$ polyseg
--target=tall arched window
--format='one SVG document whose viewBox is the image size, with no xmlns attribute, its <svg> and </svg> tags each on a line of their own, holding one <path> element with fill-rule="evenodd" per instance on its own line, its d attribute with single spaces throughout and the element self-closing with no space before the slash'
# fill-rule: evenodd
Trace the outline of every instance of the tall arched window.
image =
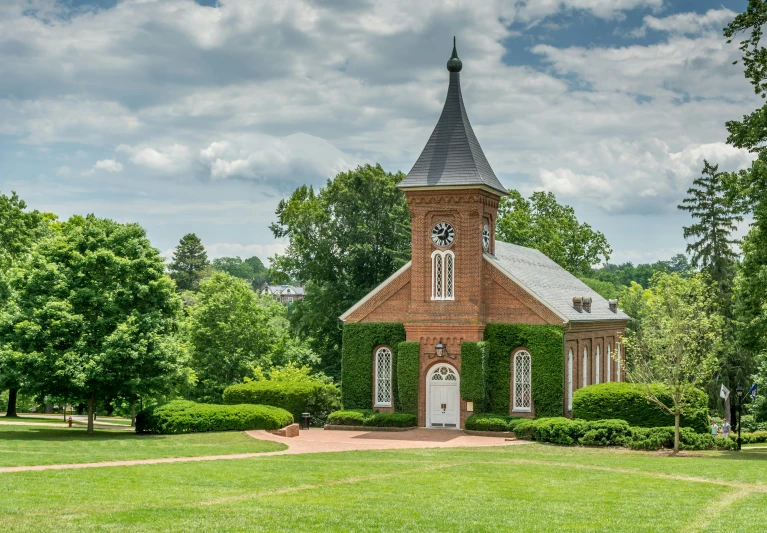
<svg viewBox="0 0 767 533">
<path fill-rule="evenodd" d="M 595 384 L 599 384 L 600 382 L 600 349 L 600 345 L 597 344 L 595 351 Z"/>
<path fill-rule="evenodd" d="M 531 358 L 530 353 L 524 350 L 521 350 L 515 353 L 513 360 L 513 411 L 531 412 Z"/>
<path fill-rule="evenodd" d="M 573 384 L 573 351 L 570 347 L 568 355 L 568 411 L 572 411 L 572 406 Z"/>
<path fill-rule="evenodd" d="M 617 343 L 616 348 L 616 368 L 617 374 L 616 381 L 620 382 L 622 381 L 621 368 L 621 345 Z"/>
<path fill-rule="evenodd" d="M 375 354 L 375 382 L 376 386 L 375 395 L 375 406 L 388 407 L 392 407 L 392 353 L 389 347 L 379 347 Z"/>
<path fill-rule="evenodd" d="M 608 343 L 607 348 L 607 371 L 606 382 L 611 382 L 612 379 L 611 374 L 611 345 L 612 344 Z"/>
<path fill-rule="evenodd" d="M 431 257 L 432 263 L 432 300 L 454 300 L 455 261 L 453 252 L 449 250 L 445 251 L 438 250 L 433 252 Z"/>
<path fill-rule="evenodd" d="M 586 387 L 588 384 L 588 347 L 584 347 L 583 358 L 582 372 L 583 378 L 583 387 Z"/>
</svg>

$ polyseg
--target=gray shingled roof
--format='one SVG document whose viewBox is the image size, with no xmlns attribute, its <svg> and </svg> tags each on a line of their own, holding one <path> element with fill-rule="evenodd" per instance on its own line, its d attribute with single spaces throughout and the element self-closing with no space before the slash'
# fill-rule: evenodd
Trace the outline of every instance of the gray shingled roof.
<svg viewBox="0 0 767 533">
<path fill-rule="evenodd" d="M 295 295 L 302 296 L 304 295 L 304 287 L 299 286 L 285 285 L 276 285 L 266 284 L 266 289 L 270 294 L 275 295 L 280 295 L 284 293 L 289 287 Z"/>
<path fill-rule="evenodd" d="M 601 296 L 573 275 L 538 250 L 502 242 L 495 241 L 495 255 L 485 253 L 485 258 L 497 265 L 504 271 L 511 275 L 512 279 L 520 283 L 540 301 L 569 321 L 585 321 L 630 320 L 629 316 L 619 310 L 615 313 L 610 310 L 607 300 Z M 578 296 L 592 297 L 591 312 L 578 312 L 573 306 L 572 298 Z"/>
<path fill-rule="evenodd" d="M 399 185 L 399 188 L 477 185 L 484 185 L 502 194 L 507 194 L 507 191 L 497 178 L 489 164 L 479 144 L 468 119 L 461 94 L 459 72 L 450 72 L 450 79 L 447 97 L 442 113 L 436 126 L 423 151 L 412 169 Z"/>
</svg>

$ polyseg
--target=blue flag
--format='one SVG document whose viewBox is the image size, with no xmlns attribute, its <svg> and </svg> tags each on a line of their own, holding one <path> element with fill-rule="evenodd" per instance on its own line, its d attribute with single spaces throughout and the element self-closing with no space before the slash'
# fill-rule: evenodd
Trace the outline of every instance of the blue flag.
<svg viewBox="0 0 767 533">
<path fill-rule="evenodd" d="M 751 395 L 753 401 L 757 400 L 756 399 L 757 393 L 757 385 L 755 382 L 749 391 L 748 394 Z"/>
</svg>

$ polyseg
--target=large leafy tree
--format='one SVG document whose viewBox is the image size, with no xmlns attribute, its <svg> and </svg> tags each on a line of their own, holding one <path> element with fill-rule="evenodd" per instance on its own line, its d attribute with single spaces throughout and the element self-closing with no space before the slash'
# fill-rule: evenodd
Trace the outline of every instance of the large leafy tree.
<svg viewBox="0 0 767 533">
<path fill-rule="evenodd" d="M 0 391 L 9 389 L 9 398 L 6 417 L 16 417 L 16 400 L 18 392 L 27 380 L 28 361 L 25 354 L 13 349 L 11 323 L 16 307 L 15 296 L 8 283 L 11 269 L 28 256 L 34 244 L 50 231 L 47 221 L 54 219 L 52 215 L 41 213 L 35 210 L 28 210 L 26 203 L 13 191 L 10 196 L 0 193 Z"/>
<path fill-rule="evenodd" d="M 685 279 L 675 274 L 658 274 L 651 280 L 651 289 L 639 292 L 638 285 L 633 287 L 641 318 L 641 324 L 624 338 L 628 360 L 626 373 L 629 380 L 643 385 L 646 396 L 661 409 L 675 416 L 675 431 L 674 452 L 679 452 L 679 431 L 681 414 L 694 398 L 696 390 L 706 385 L 715 371 L 724 321 L 717 308 L 717 303 L 709 288 L 709 282 L 702 273 Z M 670 389 L 671 402 L 664 402 L 649 385 L 653 383 L 661 383 Z"/>
<path fill-rule="evenodd" d="M 311 187 L 301 186 L 287 199 L 280 202 L 276 211 L 277 221 L 271 225 L 274 237 L 289 239 L 285 254 L 274 257 L 271 270 L 284 278 L 306 280 L 306 297 L 297 303 L 290 322 L 303 338 L 309 339 L 312 347 L 322 357 L 322 370 L 337 378 L 340 373 L 341 328 L 338 319 L 340 315 L 407 261 L 410 255 L 410 219 L 404 195 L 396 186 L 405 176 L 401 173 L 387 173 L 379 166 L 366 165 L 338 175 L 317 192 Z"/>
<path fill-rule="evenodd" d="M 182 237 L 174 252 L 173 258 L 168 268 L 171 274 L 171 278 L 176 281 L 176 285 L 179 291 L 189 290 L 193 291 L 197 290 L 200 280 L 203 276 L 205 269 L 209 264 L 207 254 L 201 241 L 198 236 L 193 233 L 188 233 Z"/>
<path fill-rule="evenodd" d="M 223 391 L 226 387 L 240 382 L 246 377 L 251 377 L 255 366 L 270 366 L 270 352 L 273 341 L 268 323 L 275 317 L 275 311 L 259 302 L 259 298 L 245 281 L 221 272 L 216 272 L 201 282 L 196 304 L 191 308 L 189 320 L 189 336 L 191 348 L 191 364 L 198 381 L 194 394 L 199 400 L 220 402 Z"/>
<path fill-rule="evenodd" d="M 257 256 L 253 256 L 244 260 L 239 257 L 222 257 L 214 259 L 211 264 L 214 269 L 220 271 L 225 272 L 235 277 L 246 280 L 251 283 L 254 290 L 260 289 L 264 282 L 270 281 L 268 270 Z"/>
<path fill-rule="evenodd" d="M 164 271 L 164 262 L 158 251 L 151 246 L 143 229 L 135 224 L 122 224 L 90 215 L 86 217 L 75 216 L 61 225 L 61 230 L 39 242 L 24 267 L 16 270 L 10 282 L 17 295 L 17 306 L 10 321 L 13 351 L 32 357 L 34 387 L 40 392 L 68 399 L 88 401 L 88 431 L 93 432 L 93 415 L 96 400 L 131 399 L 171 379 L 178 371 L 178 349 L 174 341 L 180 314 L 180 301 L 175 293 L 173 283 Z"/>
<path fill-rule="evenodd" d="M 529 199 L 525 199 L 518 191 L 511 190 L 508 196 L 501 199 L 496 224 L 496 237 L 502 241 L 536 249 L 542 252 L 562 267 L 575 274 L 584 274 L 589 273 L 593 265 L 608 261 L 612 251 L 605 237 L 601 232 L 593 230 L 588 224 L 579 222 L 572 207 L 558 203 L 553 193 L 548 192 L 534 192 Z"/>
<path fill-rule="evenodd" d="M 679 209 L 688 211 L 695 220 L 694 224 L 684 227 L 684 236 L 688 241 L 687 252 L 691 254 L 692 264 L 705 270 L 716 285 L 722 304 L 729 300 L 734 272 L 734 264 L 738 256 L 732 248 L 740 242 L 730 236 L 737 228 L 735 223 L 743 220 L 728 191 L 725 178 L 728 174 L 718 172 L 718 165 L 711 165 L 705 160 L 701 176 L 694 181 Z"/>
</svg>

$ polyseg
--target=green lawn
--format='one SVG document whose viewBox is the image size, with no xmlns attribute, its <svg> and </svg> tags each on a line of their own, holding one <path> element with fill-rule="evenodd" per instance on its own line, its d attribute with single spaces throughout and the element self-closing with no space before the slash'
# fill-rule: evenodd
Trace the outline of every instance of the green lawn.
<svg viewBox="0 0 767 533">
<path fill-rule="evenodd" d="M 767 521 L 767 455 L 756 450 L 741 452 L 707 452 L 681 458 L 618 450 L 556 447 L 538 444 L 499 448 L 408 450 L 262 457 L 242 460 L 165 464 L 127 467 L 0 474 L 0 531 L 15 531 L 496 531 L 762 531 Z M 235 434 L 205 434 L 214 441 Z"/>
<path fill-rule="evenodd" d="M 103 430 L 88 436 L 84 428 L 61 429 L 16 425 L 0 425 L 0 466 L 12 466 L 57 464 L 174 457 L 182 457 L 275 451 L 284 449 L 284 445 L 265 441 L 259 441 L 239 432 L 209 433 L 169 436 L 144 436 L 130 432 Z"/>
</svg>

